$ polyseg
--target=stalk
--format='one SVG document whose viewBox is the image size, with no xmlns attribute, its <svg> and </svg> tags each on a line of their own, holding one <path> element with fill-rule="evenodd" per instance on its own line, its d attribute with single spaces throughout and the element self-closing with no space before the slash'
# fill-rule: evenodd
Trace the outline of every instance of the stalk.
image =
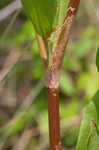
<svg viewBox="0 0 99 150">
<path fill-rule="evenodd" d="M 49 71 L 51 70 L 47 71 L 46 76 L 46 85 L 48 92 L 48 108 L 49 124 L 49 130 L 50 146 L 50 150 L 61 150 L 60 129 L 60 124 L 59 109 L 59 80 L 55 80 L 58 79 L 58 74 L 54 74 Z"/>
<path fill-rule="evenodd" d="M 60 129 L 59 114 L 59 87 L 58 89 L 54 89 L 54 95 L 52 89 L 48 89 L 48 106 L 49 122 L 49 129 L 50 145 L 50 150 L 61 150 L 60 135 Z"/>
<path fill-rule="evenodd" d="M 49 125 L 49 130 L 50 146 L 50 150 L 62 150 L 60 136 L 60 125 L 59 108 L 59 80 L 60 72 L 62 64 L 63 59 L 67 45 L 71 29 L 77 10 L 80 0 L 69 0 L 69 4 L 68 7 L 64 21 L 64 22 L 56 42 L 53 47 L 53 51 L 51 60 L 51 64 L 48 64 L 48 59 L 46 46 L 46 42 L 44 42 L 44 39 L 38 37 L 38 43 L 40 48 L 41 56 L 43 60 L 45 68 L 45 81 L 46 87 L 48 91 L 48 107 Z"/>
</svg>

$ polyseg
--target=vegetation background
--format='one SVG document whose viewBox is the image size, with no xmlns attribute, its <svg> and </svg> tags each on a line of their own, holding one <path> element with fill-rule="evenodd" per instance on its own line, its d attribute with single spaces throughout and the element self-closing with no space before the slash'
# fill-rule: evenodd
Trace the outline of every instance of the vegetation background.
<svg viewBox="0 0 99 150">
<path fill-rule="evenodd" d="M 6 0 L 6 6 L 3 0 L 0 3 L 0 150 L 47 150 L 49 145 L 48 124 L 47 93 L 44 86 L 43 75 L 43 66 L 42 62 L 40 58 L 39 50 L 35 36 L 34 30 L 31 23 L 27 19 L 21 6 L 18 0 L 15 1 L 17 5 L 12 5 L 13 0 Z M 82 114 L 85 108 L 99 87 L 99 74 L 97 71 L 95 63 L 96 49 L 99 45 L 99 1 L 97 0 L 92 1 L 88 0 L 86 5 L 86 0 L 82 0 L 76 18 L 74 22 L 67 50 L 65 55 L 62 69 L 61 73 L 60 84 L 60 106 L 61 128 L 61 134 L 63 149 L 66 150 L 74 150 L 77 140 L 79 132 L 80 122 L 82 118 Z M 8 12 L 13 12 L 10 16 Z M 21 9 L 17 9 L 18 6 Z"/>
</svg>

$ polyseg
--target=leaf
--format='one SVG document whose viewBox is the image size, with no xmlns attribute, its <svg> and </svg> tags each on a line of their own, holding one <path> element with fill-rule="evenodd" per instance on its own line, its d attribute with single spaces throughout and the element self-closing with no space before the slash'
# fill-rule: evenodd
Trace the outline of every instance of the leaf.
<svg viewBox="0 0 99 150">
<path fill-rule="evenodd" d="M 99 123 L 99 90 L 95 95 L 92 100 L 87 107 L 85 112 L 83 118 L 81 125 L 79 136 L 76 150 L 98 150 L 99 146 L 99 133 L 98 129 Z"/>
<path fill-rule="evenodd" d="M 46 36 L 52 32 L 53 28 L 54 19 L 56 15 L 57 5 L 57 0 L 38 0 L 40 1 L 36 0 L 22 0 L 22 3 L 25 11 L 27 15 L 30 19 L 32 22 L 35 29 L 38 34 L 40 34 L 40 35 L 45 37 Z"/>
<path fill-rule="evenodd" d="M 99 130 L 98 132 L 96 125 L 95 127 L 94 121 L 92 124 L 93 128 L 92 126 L 90 137 L 88 143 L 88 150 L 98 150 L 99 148 Z"/>
<path fill-rule="evenodd" d="M 99 48 L 97 49 L 96 60 L 96 64 L 98 72 L 99 72 Z"/>
</svg>

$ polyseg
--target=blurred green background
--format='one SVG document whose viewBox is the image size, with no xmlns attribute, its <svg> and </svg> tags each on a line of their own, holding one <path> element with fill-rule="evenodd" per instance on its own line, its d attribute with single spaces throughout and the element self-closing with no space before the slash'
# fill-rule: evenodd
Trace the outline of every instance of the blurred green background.
<svg viewBox="0 0 99 150">
<path fill-rule="evenodd" d="M 27 19 L 22 8 L 15 12 L 3 20 L 0 21 L 0 150 L 47 150 L 49 146 L 48 123 L 48 115 L 47 96 L 47 92 L 44 86 L 44 79 L 43 66 L 42 62 L 40 58 L 39 50 L 35 36 L 34 30 L 31 23 Z M 92 97 L 99 87 L 99 74 L 97 71 L 95 63 L 96 50 L 99 45 L 99 1 L 97 0 L 92 1 L 88 0 L 86 6 L 86 0 L 82 0 L 76 18 L 74 22 L 70 38 L 67 49 L 65 55 L 62 68 L 60 82 L 60 106 L 61 128 L 61 135 L 63 150 L 74 150 L 76 144 L 79 131 L 80 123 L 85 106 L 88 104 Z M 0 6 L 0 14 L 1 10 L 5 9 L 3 1 Z M 12 0 L 6 0 L 8 5 Z"/>
</svg>

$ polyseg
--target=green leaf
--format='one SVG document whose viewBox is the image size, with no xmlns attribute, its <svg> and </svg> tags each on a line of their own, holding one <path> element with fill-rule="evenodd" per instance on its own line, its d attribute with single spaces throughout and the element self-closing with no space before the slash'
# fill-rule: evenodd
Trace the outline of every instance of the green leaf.
<svg viewBox="0 0 99 150">
<path fill-rule="evenodd" d="M 76 150 L 98 150 L 99 148 L 99 133 L 98 129 L 99 123 L 99 90 L 95 95 L 92 100 L 87 107 L 85 112 L 83 118 L 81 125 L 79 136 Z"/>
<path fill-rule="evenodd" d="M 53 31 L 53 26 L 55 15 L 56 17 L 57 4 L 57 0 L 22 0 L 22 3 L 25 11 L 27 15 L 30 19 L 31 20 L 36 31 L 36 32 L 42 36 L 44 36 L 44 37 L 51 33 L 52 29 Z"/>
<path fill-rule="evenodd" d="M 93 121 L 92 126 L 90 136 L 88 143 L 88 150 L 98 150 L 99 148 L 99 131 L 98 131 L 96 126 L 95 125 Z"/>
<path fill-rule="evenodd" d="M 96 62 L 98 73 L 99 71 L 99 47 L 97 50 L 96 58 Z"/>
</svg>

